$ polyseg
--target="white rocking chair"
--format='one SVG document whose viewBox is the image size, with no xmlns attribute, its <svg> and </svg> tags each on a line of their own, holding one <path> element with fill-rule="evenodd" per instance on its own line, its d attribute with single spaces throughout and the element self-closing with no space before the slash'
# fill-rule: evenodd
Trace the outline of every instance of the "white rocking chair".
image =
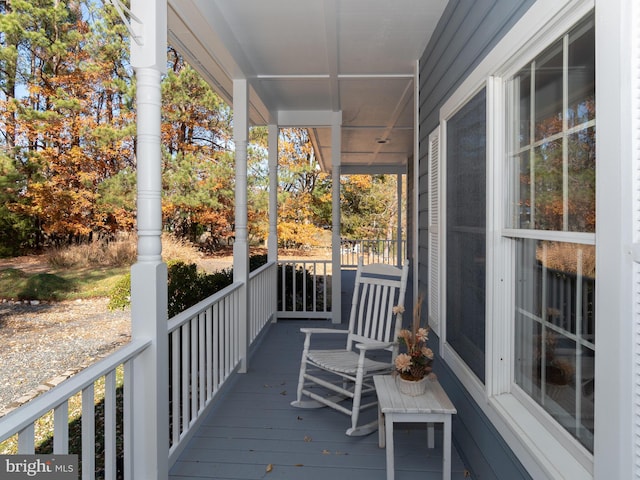
<svg viewBox="0 0 640 480">
<path fill-rule="evenodd" d="M 362 410 L 377 405 L 375 394 L 369 403 L 361 404 L 363 395 L 376 391 L 372 381 L 373 375 L 389 373 L 393 370 L 393 363 L 398 350 L 397 338 L 402 325 L 402 317 L 409 266 L 407 259 L 402 268 L 384 264 L 363 265 L 360 257 L 358 264 L 351 308 L 348 330 L 325 328 L 301 328 L 305 336 L 296 401 L 291 402 L 292 406 L 302 408 L 317 408 L 328 406 L 351 416 L 351 427 L 345 433 L 350 436 L 368 435 L 377 429 L 377 421 L 358 426 L 359 415 Z M 310 348 L 312 334 L 346 335 L 346 348 L 334 350 L 314 350 Z M 345 405 L 339 403 L 348 399 L 352 400 Z M 308 396 L 310 400 L 302 400 L 303 396 Z M 376 350 L 376 359 L 371 357 Z"/>
</svg>

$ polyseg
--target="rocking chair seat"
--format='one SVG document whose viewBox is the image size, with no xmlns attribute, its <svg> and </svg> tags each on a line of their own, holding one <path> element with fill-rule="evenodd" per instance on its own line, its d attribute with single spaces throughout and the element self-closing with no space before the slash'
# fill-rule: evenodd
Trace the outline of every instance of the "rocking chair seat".
<svg viewBox="0 0 640 480">
<path fill-rule="evenodd" d="M 307 360 L 315 364 L 319 367 L 326 370 L 334 372 L 338 372 L 349 375 L 356 375 L 359 356 L 358 352 L 347 350 L 314 350 L 308 352 Z M 365 357 L 364 362 L 364 369 L 365 373 L 382 371 L 390 369 L 389 362 L 376 361 L 372 359 Z"/>
</svg>

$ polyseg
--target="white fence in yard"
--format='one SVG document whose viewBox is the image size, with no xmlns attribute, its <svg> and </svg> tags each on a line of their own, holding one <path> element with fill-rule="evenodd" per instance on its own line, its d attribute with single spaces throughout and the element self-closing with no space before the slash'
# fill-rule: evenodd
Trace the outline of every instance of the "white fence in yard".
<svg viewBox="0 0 640 480">
<path fill-rule="evenodd" d="M 374 240 L 370 239 L 342 239 L 341 244 L 341 263 L 343 267 L 353 267 L 357 266 L 359 257 L 363 257 L 363 264 L 380 263 L 395 265 L 401 265 L 406 255 L 406 240 L 397 241 L 397 240 L 378 239 Z"/>
</svg>

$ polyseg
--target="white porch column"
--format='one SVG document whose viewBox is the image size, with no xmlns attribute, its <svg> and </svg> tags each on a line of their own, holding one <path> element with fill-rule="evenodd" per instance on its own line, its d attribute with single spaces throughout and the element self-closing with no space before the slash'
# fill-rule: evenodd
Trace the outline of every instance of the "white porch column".
<svg viewBox="0 0 640 480">
<path fill-rule="evenodd" d="M 239 315 L 240 321 L 239 330 L 241 363 L 240 372 L 245 374 L 248 368 L 249 326 L 250 303 L 249 292 L 249 264 L 248 225 L 247 174 L 248 108 L 248 83 L 246 79 L 234 79 L 233 84 L 233 135 L 235 147 L 235 239 L 233 253 L 233 262 L 234 282 L 243 282 L 240 294 Z"/>
<path fill-rule="evenodd" d="M 167 269 L 161 258 L 162 215 L 161 210 L 161 152 L 160 147 L 161 97 L 160 82 L 166 66 L 167 6 L 165 1 L 131 0 L 131 12 L 141 23 L 132 22 L 132 28 L 139 34 L 131 42 L 131 63 L 135 71 L 137 82 L 137 218 L 138 250 L 137 263 L 131 268 L 132 338 L 151 340 L 151 346 L 140 356 L 134 360 L 132 388 L 133 401 L 132 424 L 129 429 L 132 435 L 132 445 L 128 448 L 130 457 L 125 460 L 126 467 L 131 462 L 132 478 L 164 479 L 168 477 L 169 427 L 168 386 Z"/>
<path fill-rule="evenodd" d="M 277 124 L 268 124 L 268 158 L 269 180 L 269 215 L 268 248 L 268 262 L 278 262 L 278 237 L 277 233 L 278 205 L 277 197 L 278 193 L 278 144 L 279 128 Z M 277 300 L 277 293 L 271 301 L 273 302 L 272 307 L 273 315 L 272 322 L 277 322 Z M 271 279 L 276 286 L 278 279 L 278 269 L 276 268 Z"/>
<path fill-rule="evenodd" d="M 268 244 L 268 261 L 277 261 L 278 255 L 278 244 L 277 229 L 278 207 L 277 197 L 278 191 L 278 141 L 279 127 L 275 124 L 268 124 L 268 157 L 269 179 L 269 221 Z"/>
<path fill-rule="evenodd" d="M 341 154 L 341 134 L 342 112 L 334 112 L 332 122 L 331 129 L 332 143 L 331 141 L 332 163 L 332 323 L 337 324 L 341 323 L 341 257 L 340 253 L 341 241 L 341 220 L 340 197 L 340 176 Z"/>
<path fill-rule="evenodd" d="M 402 174 L 398 173 L 397 176 L 397 233 L 397 256 L 396 263 L 398 266 L 402 266 L 404 259 L 403 257 L 405 254 L 402 249 L 402 212 L 403 208 L 402 201 L 402 194 L 403 190 L 402 185 Z"/>
</svg>

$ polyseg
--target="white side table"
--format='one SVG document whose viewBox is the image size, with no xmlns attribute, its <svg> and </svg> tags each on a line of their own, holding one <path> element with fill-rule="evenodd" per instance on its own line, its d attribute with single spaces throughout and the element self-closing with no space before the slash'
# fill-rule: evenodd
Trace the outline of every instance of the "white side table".
<svg viewBox="0 0 640 480">
<path fill-rule="evenodd" d="M 437 380 L 429 381 L 425 394 L 413 397 L 402 393 L 397 389 L 395 378 L 390 375 L 379 375 L 374 377 L 374 382 L 378 398 L 379 442 L 380 448 L 386 447 L 387 480 L 394 480 L 394 461 L 393 428 L 394 422 L 400 423 L 404 422 L 443 423 L 444 430 L 443 439 L 443 480 L 450 480 L 451 476 L 451 415 L 457 413 L 455 408 Z M 433 425 L 429 425 L 428 447 L 433 449 Z"/>
</svg>

